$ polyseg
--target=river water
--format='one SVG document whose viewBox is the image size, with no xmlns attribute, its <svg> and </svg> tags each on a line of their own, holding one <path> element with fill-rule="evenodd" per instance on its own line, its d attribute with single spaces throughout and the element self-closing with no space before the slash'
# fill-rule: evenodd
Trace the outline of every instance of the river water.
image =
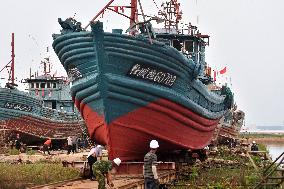
<svg viewBox="0 0 284 189">
<path fill-rule="evenodd" d="M 270 155 L 271 155 L 272 159 L 273 160 L 274 160 L 281 155 L 284 151 L 284 143 L 279 143 L 280 142 L 276 143 L 267 143 L 266 145 Z"/>
</svg>

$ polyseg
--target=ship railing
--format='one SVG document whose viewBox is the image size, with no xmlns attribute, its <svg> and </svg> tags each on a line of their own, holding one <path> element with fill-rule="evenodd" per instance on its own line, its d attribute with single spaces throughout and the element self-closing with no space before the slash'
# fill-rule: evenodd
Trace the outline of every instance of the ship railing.
<svg viewBox="0 0 284 189">
<path fill-rule="evenodd" d="M 61 111 L 45 107 L 43 109 L 42 107 L 40 114 L 41 112 L 41 115 L 47 118 L 53 118 L 59 120 L 65 121 L 74 120 L 78 120 L 81 118 L 78 115 L 72 112 Z"/>
</svg>

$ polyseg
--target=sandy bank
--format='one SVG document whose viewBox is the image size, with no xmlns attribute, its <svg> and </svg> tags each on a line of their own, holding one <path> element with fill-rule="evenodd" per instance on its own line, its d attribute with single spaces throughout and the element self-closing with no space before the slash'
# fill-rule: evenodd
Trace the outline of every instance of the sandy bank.
<svg viewBox="0 0 284 189">
<path fill-rule="evenodd" d="M 249 138 L 248 141 L 250 143 L 252 143 L 252 141 L 256 141 L 257 143 L 261 143 L 265 144 L 270 143 L 278 143 L 282 145 L 283 145 L 284 141 L 284 137 L 263 137 L 259 138 L 255 137 L 256 138 Z"/>
<path fill-rule="evenodd" d="M 1 154 L 0 157 L 0 163 L 3 162 L 11 163 L 16 162 L 17 162 L 20 158 L 22 162 L 32 162 L 32 163 L 40 161 L 44 161 L 57 162 L 66 161 L 70 162 L 75 161 L 82 161 L 84 156 L 88 154 L 88 152 L 84 152 L 72 154 L 67 155 L 66 153 L 58 153 L 52 152 L 51 151 L 52 155 L 34 154 L 36 155 L 28 155 L 24 153 L 22 153 L 18 155 L 7 155 Z"/>
</svg>

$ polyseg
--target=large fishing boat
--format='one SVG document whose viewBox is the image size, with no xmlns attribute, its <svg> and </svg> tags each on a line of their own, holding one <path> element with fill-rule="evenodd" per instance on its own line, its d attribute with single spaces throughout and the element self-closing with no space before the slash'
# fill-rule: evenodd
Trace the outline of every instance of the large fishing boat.
<svg viewBox="0 0 284 189">
<path fill-rule="evenodd" d="M 162 5 L 162 10 L 158 11 L 160 16 L 148 17 L 143 13 L 143 7 L 139 0 L 131 0 L 131 6 L 113 6 L 111 0 L 92 20 L 86 27 L 82 28 L 81 23 L 72 18 L 58 20 L 62 27 L 61 34 L 54 34 L 53 47 L 72 82 L 71 93 L 73 99 L 87 125 L 90 136 L 93 140 L 108 147 L 110 158 L 119 157 L 124 160 L 141 160 L 148 149 L 150 140 L 155 139 L 160 143 L 159 153 L 166 153 L 173 150 L 194 149 L 201 149 L 209 144 L 219 120 L 233 104 L 233 96 L 229 88 L 223 87 L 220 95 L 210 91 L 207 87 L 209 81 L 204 74 L 206 65 L 205 58 L 205 46 L 209 45 L 209 36 L 201 34 L 196 27 L 189 23 L 183 29 L 179 28 L 182 14 L 177 0 L 172 0 Z M 129 34 L 122 34 L 122 29 L 113 29 L 112 33 L 104 32 L 102 22 L 96 20 L 103 12 L 108 10 L 113 11 L 130 19 L 130 26 L 126 32 Z M 164 22 L 164 27 L 159 29 L 153 29 L 151 21 Z M 130 17 L 119 11 L 125 8 L 130 8 L 131 12 Z M 138 15 L 142 15 L 144 21 L 138 22 Z M 140 9 L 141 14 L 138 14 L 138 2 Z M 91 31 L 85 29 L 90 25 Z"/>
<path fill-rule="evenodd" d="M 66 78 L 62 77 L 58 77 L 51 75 L 49 58 L 46 58 L 41 62 L 44 68 L 44 73 L 41 75 L 35 74 L 24 80 L 28 85 L 28 92 L 21 91 L 17 89 L 17 84 L 15 84 L 14 69 L 14 34 L 12 34 L 12 59 L 1 71 L 5 68 L 9 68 L 9 78 L 6 86 L 0 88 L 0 121 L 1 129 L 8 130 L 12 132 L 20 133 L 28 139 L 26 142 L 32 142 L 33 140 L 45 138 L 59 139 L 63 139 L 69 136 L 75 136 L 82 132 L 85 126 L 84 122 L 80 115 L 76 109 L 70 95 L 70 86 Z"/>
<path fill-rule="evenodd" d="M 240 130 L 244 123 L 245 115 L 245 113 L 241 110 L 237 110 L 236 108 L 232 108 L 231 111 L 229 111 L 226 113 L 224 117 L 224 121 L 221 125 L 219 133 L 219 138 L 224 138 L 222 137 L 229 138 L 236 138 L 239 134 Z"/>
</svg>

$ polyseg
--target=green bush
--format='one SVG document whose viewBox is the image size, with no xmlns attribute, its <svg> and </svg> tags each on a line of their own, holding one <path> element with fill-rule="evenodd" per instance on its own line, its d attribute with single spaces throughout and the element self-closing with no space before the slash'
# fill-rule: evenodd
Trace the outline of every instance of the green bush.
<svg viewBox="0 0 284 189">
<path fill-rule="evenodd" d="M 62 164 L 54 163 L 46 163 L 24 164 L 14 164 L 0 163 L 0 188 L 18 188 L 26 186 L 28 183 L 34 185 L 38 185 L 56 182 L 70 179 L 79 178 L 79 170 L 72 168 L 67 168 L 62 166 Z"/>
<path fill-rule="evenodd" d="M 224 184 L 218 182 L 212 186 L 211 186 L 208 188 L 215 189 L 226 189 L 226 187 L 222 185 Z"/>
<path fill-rule="evenodd" d="M 260 144 L 262 143 L 258 144 L 259 150 L 260 151 L 267 151 L 267 148 L 265 144 Z"/>
<path fill-rule="evenodd" d="M 20 153 L 20 151 L 16 149 L 12 148 L 14 149 L 10 149 L 8 153 L 10 155 L 19 155 Z"/>
<path fill-rule="evenodd" d="M 35 151 L 31 149 L 27 149 L 26 154 L 29 155 L 35 155 Z"/>
<path fill-rule="evenodd" d="M 198 169 L 195 167 L 194 167 L 190 170 L 192 171 L 190 175 L 189 174 L 190 180 L 195 181 L 198 177 L 199 173 L 198 175 Z"/>
<path fill-rule="evenodd" d="M 254 184 L 260 180 L 259 176 L 255 174 L 249 174 L 251 175 L 247 175 L 245 178 L 246 182 L 246 185 L 250 186 L 248 185 L 253 185 Z"/>
<path fill-rule="evenodd" d="M 254 162 L 257 166 L 261 165 L 262 161 L 260 156 L 254 155 L 256 156 L 252 155 L 254 156 L 251 156 Z"/>
</svg>

